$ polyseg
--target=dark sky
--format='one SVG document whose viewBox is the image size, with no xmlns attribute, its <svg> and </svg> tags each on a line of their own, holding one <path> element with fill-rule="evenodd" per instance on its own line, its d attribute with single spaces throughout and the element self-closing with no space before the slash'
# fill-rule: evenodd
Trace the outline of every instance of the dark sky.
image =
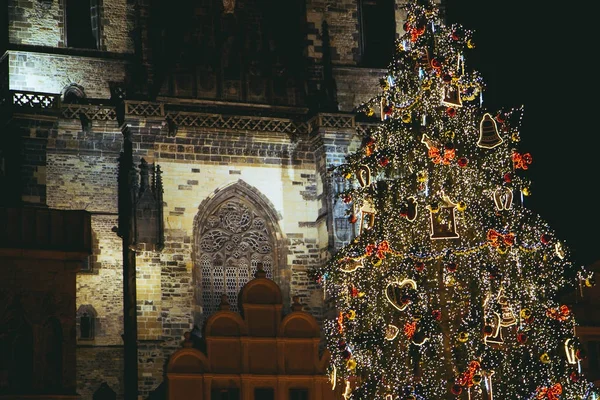
<svg viewBox="0 0 600 400">
<path fill-rule="evenodd" d="M 480 71 L 487 86 L 483 103 L 490 111 L 524 105 L 524 112 L 519 151 L 532 153 L 533 161 L 528 174 L 532 180 L 531 195 L 525 199 L 525 204 L 548 221 L 560 239 L 564 240 L 574 255 L 577 264 L 588 265 L 600 259 L 600 202 L 597 194 L 600 181 L 598 162 L 600 149 L 598 104 L 600 71 L 595 40 L 598 36 L 594 28 L 599 23 L 592 20 L 593 12 L 582 2 L 545 2 L 526 0 L 505 0 L 497 3 L 487 0 L 446 0 L 446 23 L 460 23 L 464 28 L 473 30 L 476 48 L 465 54 L 467 67 Z"/>
</svg>

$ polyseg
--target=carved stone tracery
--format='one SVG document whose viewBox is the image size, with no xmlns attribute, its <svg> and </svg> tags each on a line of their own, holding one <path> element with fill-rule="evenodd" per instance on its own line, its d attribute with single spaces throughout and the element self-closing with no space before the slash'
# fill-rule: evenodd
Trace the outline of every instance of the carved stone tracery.
<svg viewBox="0 0 600 400">
<path fill-rule="evenodd" d="M 237 293 L 255 274 L 258 262 L 262 262 L 268 278 L 272 278 L 273 266 L 273 244 L 270 232 L 268 232 L 265 219 L 240 200 L 229 200 L 220 206 L 208 217 L 202 233 L 198 243 L 201 254 L 202 295 L 204 314 L 211 314 L 218 309 L 221 294 L 226 294 L 230 300 L 232 310 L 237 311 Z"/>
</svg>

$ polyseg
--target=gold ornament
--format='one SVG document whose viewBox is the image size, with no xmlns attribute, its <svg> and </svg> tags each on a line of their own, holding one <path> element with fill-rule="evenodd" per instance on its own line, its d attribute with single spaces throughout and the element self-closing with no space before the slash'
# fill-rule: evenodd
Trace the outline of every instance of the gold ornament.
<svg viewBox="0 0 600 400">
<path fill-rule="evenodd" d="M 531 316 L 532 315 L 530 310 L 526 308 L 525 308 L 521 310 L 520 313 L 521 318 L 526 319 L 530 318 Z"/>
<path fill-rule="evenodd" d="M 428 179 L 428 175 L 426 171 L 422 171 L 417 173 L 417 181 L 421 183 L 423 183 L 427 181 Z"/>
<path fill-rule="evenodd" d="M 468 39 L 467 43 L 467 47 L 470 49 L 474 49 L 475 47 L 475 46 L 474 42 L 470 39 Z"/>
<path fill-rule="evenodd" d="M 467 207 L 466 203 L 462 201 L 459 201 L 457 204 L 457 210 L 463 212 L 461 211 L 465 211 Z"/>
<path fill-rule="evenodd" d="M 356 318 L 356 314 L 355 310 L 349 310 L 348 315 L 347 313 L 347 318 L 350 320 L 354 320 Z"/>
<path fill-rule="evenodd" d="M 546 353 L 543 353 L 540 357 L 540 361 L 545 364 L 547 364 L 551 362 L 550 356 Z"/>
<path fill-rule="evenodd" d="M 526 196 L 530 196 L 531 193 L 530 192 L 529 188 L 525 187 L 523 189 L 522 187 L 522 191 L 521 189 L 523 195 Z"/>
<path fill-rule="evenodd" d="M 483 378 L 481 374 L 475 374 L 472 379 L 473 383 L 477 385 L 478 384 L 480 384 Z"/>
<path fill-rule="evenodd" d="M 351 359 L 347 361 L 347 369 L 350 370 L 354 370 L 356 367 L 356 361 L 352 359 Z"/>
<path fill-rule="evenodd" d="M 374 109 L 370 107 L 366 110 L 366 114 L 369 118 L 370 117 L 374 115 Z"/>
<path fill-rule="evenodd" d="M 463 343 L 467 342 L 469 338 L 469 334 L 468 333 L 463 331 L 464 332 L 460 332 L 457 339 L 458 339 L 459 342 Z"/>
<path fill-rule="evenodd" d="M 401 118 L 402 118 L 402 122 L 407 123 L 411 122 L 412 118 L 410 113 L 405 113 L 407 114 L 403 114 Z"/>
<path fill-rule="evenodd" d="M 485 113 L 480 122 L 480 136 L 478 141 L 477 146 L 488 149 L 491 149 L 501 144 L 503 140 L 499 135 L 497 126 L 496 122 L 493 117 L 489 113 Z"/>
<path fill-rule="evenodd" d="M 594 285 L 593 281 L 589 278 L 586 278 L 585 281 L 585 286 L 588 287 L 593 287 Z"/>
<path fill-rule="evenodd" d="M 415 281 L 411 279 L 405 279 L 401 281 L 395 281 L 389 282 L 386 288 L 385 293 L 387 300 L 391 304 L 397 309 L 401 311 L 405 310 L 410 304 L 402 302 L 403 290 L 406 286 L 407 287 L 413 290 L 417 290 L 417 285 Z"/>
</svg>

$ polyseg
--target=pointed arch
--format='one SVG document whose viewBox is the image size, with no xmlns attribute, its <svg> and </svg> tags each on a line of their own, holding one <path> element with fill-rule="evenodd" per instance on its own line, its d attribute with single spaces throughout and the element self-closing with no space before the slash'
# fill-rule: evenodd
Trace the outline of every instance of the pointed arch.
<svg viewBox="0 0 600 400">
<path fill-rule="evenodd" d="M 194 267 L 193 278 L 195 294 L 195 305 L 194 322 L 198 327 L 210 315 L 219 309 L 221 294 L 227 294 L 233 311 L 238 311 L 238 294 L 242 287 L 254 277 L 258 263 L 262 263 L 268 278 L 273 279 L 281 287 L 284 298 L 289 298 L 289 285 L 284 277 L 290 274 L 286 261 L 285 239 L 278 223 L 282 218 L 268 198 L 258 190 L 240 179 L 216 190 L 200 204 L 199 209 L 194 221 L 194 240 L 193 255 Z"/>
</svg>

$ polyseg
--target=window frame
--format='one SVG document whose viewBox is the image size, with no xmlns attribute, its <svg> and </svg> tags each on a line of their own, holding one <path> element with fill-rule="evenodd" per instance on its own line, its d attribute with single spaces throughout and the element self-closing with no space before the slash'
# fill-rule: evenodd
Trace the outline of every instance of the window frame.
<svg viewBox="0 0 600 400">
<path fill-rule="evenodd" d="M 392 59 L 397 32 L 397 23 L 395 15 L 396 7 L 395 0 L 357 0 L 358 11 L 357 14 L 358 18 L 359 36 L 358 44 L 359 50 L 359 66 L 375 68 L 387 68 L 388 64 Z M 374 41 L 373 38 L 378 37 L 380 32 L 369 32 L 369 26 L 375 26 L 382 30 L 389 29 L 390 36 L 389 42 L 383 41 Z M 383 48 L 383 51 L 373 52 L 372 49 L 378 45 Z M 385 56 L 374 57 L 373 54 L 388 54 L 386 59 Z M 386 17 L 390 25 L 386 27 Z M 372 8 L 368 12 L 366 8 L 368 6 Z M 383 47 L 380 42 L 384 43 Z M 368 23 L 367 19 L 372 23 Z"/>
<path fill-rule="evenodd" d="M 63 8 L 64 36 L 63 38 L 64 46 L 68 48 L 78 49 L 101 50 L 102 46 L 102 23 L 101 25 L 102 17 L 102 0 L 63 0 L 62 4 Z M 70 19 L 83 16 L 73 16 L 69 17 L 69 2 L 81 2 L 83 1 L 89 1 L 89 10 L 85 17 L 90 18 L 90 32 L 95 41 L 94 46 L 87 46 L 71 45 L 69 38 L 69 21 Z"/>
</svg>

